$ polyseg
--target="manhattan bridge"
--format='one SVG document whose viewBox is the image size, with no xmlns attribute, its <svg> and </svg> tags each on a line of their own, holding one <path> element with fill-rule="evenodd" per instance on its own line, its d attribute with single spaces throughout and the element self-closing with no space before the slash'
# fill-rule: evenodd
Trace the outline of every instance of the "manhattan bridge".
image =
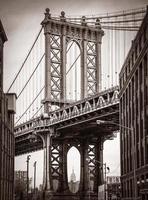
<svg viewBox="0 0 148 200">
<path fill-rule="evenodd" d="M 114 139 L 114 131 L 119 131 L 119 126 L 114 124 L 119 124 L 119 92 L 118 79 L 119 73 L 131 43 L 135 36 L 139 28 L 146 11 L 145 8 L 124 11 L 91 16 L 68 16 L 62 11 L 59 17 L 51 14 L 48 8 L 45 11 L 45 17 L 41 24 L 41 28 L 31 48 L 7 92 L 15 92 L 17 95 L 17 109 L 15 123 L 15 156 L 43 149 L 44 155 L 43 178 L 43 188 L 47 199 L 89 199 L 90 181 L 92 185 L 91 194 L 91 199 L 97 200 L 98 186 L 104 183 L 103 171 L 101 167 L 103 162 L 103 143 L 107 140 Z M 78 193 L 71 193 L 68 186 L 67 163 L 67 155 L 71 147 L 76 147 L 80 154 L 80 181 Z M 115 123 L 97 123 L 97 120 L 110 121 Z"/>
</svg>

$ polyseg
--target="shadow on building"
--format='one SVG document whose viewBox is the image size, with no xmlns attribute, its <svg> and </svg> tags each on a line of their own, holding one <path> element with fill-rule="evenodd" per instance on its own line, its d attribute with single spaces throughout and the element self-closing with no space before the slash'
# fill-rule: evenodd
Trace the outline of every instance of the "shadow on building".
<svg viewBox="0 0 148 200">
<path fill-rule="evenodd" d="M 14 153 L 15 155 L 14 148 L 14 142 L 15 144 L 14 137 L 14 119 L 15 107 L 16 95 L 11 93 L 7 94 L 4 94 L 3 89 L 3 50 L 4 44 L 7 40 L 7 39 L 1 20 L 0 22 L 0 200 L 13 200 L 14 192 Z"/>
</svg>

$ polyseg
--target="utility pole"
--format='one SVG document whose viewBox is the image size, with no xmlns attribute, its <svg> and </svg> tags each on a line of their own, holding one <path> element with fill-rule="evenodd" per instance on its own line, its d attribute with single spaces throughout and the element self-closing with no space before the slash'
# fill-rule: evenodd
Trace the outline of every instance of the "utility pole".
<svg viewBox="0 0 148 200">
<path fill-rule="evenodd" d="M 35 161 L 33 167 L 34 165 L 34 195 L 36 199 L 36 165 L 37 161 Z"/>
<path fill-rule="evenodd" d="M 27 158 L 27 162 L 26 160 L 27 164 L 27 200 L 28 200 L 28 196 L 29 188 L 29 162 L 31 155 L 28 155 Z"/>
<path fill-rule="evenodd" d="M 102 169 L 104 172 L 104 200 L 108 199 L 106 198 L 106 194 L 107 186 L 106 188 L 107 185 L 107 180 L 106 179 L 107 169 L 109 173 L 110 169 L 110 168 L 106 166 L 106 163 L 103 163 L 95 159 L 95 161 L 102 165 Z M 89 163 L 89 158 L 87 158 L 86 159 Z M 89 181 L 90 183 L 90 179 L 89 177 Z M 103 169 L 104 166 L 104 171 Z M 90 194 L 90 189 L 89 192 Z M 90 195 L 89 198 L 90 200 Z M 90 172 L 88 173 L 90 174 Z M 90 175 L 88 176 L 90 177 Z"/>
<path fill-rule="evenodd" d="M 106 167 L 106 163 L 103 163 L 104 167 L 104 199 L 106 200 L 106 197 L 107 185 L 106 175 L 107 173 L 106 169 L 110 170 L 108 169 L 110 168 Z"/>
</svg>

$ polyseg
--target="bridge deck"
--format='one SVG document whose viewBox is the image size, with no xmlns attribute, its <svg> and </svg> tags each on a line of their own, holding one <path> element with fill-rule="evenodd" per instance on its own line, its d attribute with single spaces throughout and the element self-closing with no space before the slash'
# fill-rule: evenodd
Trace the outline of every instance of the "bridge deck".
<svg viewBox="0 0 148 200">
<path fill-rule="evenodd" d="M 106 91 L 100 93 L 93 96 L 66 106 L 53 112 L 48 113 L 45 118 L 43 116 L 32 120 L 16 127 L 15 126 L 16 155 L 18 155 L 32 151 L 38 150 L 42 148 L 42 143 L 39 137 L 35 143 L 30 143 L 29 137 L 33 133 L 37 133 L 48 132 L 52 129 L 54 134 L 53 135 L 54 140 L 66 138 L 70 139 L 74 136 L 79 139 L 85 137 L 91 139 L 92 141 L 98 138 L 104 136 L 106 140 L 111 137 L 113 132 L 118 130 L 120 128 L 112 124 L 103 124 L 97 125 L 96 120 L 100 119 L 103 120 L 108 120 L 113 121 L 118 123 L 119 119 L 119 103 L 118 92 L 119 90 L 117 86 Z"/>
</svg>

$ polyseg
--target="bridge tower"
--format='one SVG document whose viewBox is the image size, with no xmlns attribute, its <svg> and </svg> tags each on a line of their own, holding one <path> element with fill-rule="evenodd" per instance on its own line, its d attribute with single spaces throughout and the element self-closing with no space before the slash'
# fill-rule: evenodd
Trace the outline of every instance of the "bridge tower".
<svg viewBox="0 0 148 200">
<path fill-rule="evenodd" d="M 45 193 L 45 199 L 62 200 L 68 200 L 72 198 L 76 200 L 85 200 L 89 199 L 91 194 L 91 199 L 97 200 L 98 186 L 103 183 L 103 176 L 100 164 L 95 161 L 97 160 L 103 163 L 103 141 L 102 136 L 92 137 L 92 131 L 90 128 L 85 134 L 84 130 L 77 135 L 68 135 L 71 131 L 70 129 L 66 130 L 66 133 L 62 133 L 61 136 L 55 137 L 60 133 L 56 131 L 56 127 L 50 128 L 47 132 L 39 133 L 43 141 L 44 157 L 44 177 L 43 177 Z M 81 99 L 83 99 L 99 92 L 101 87 L 101 40 L 104 33 L 100 25 L 99 18 L 96 22 L 94 26 L 88 26 L 84 17 L 82 17 L 81 24 L 76 24 L 68 22 L 63 11 L 61 13 L 60 19 L 52 17 L 48 8 L 46 8 L 45 17 L 41 24 L 44 28 L 45 40 L 45 99 L 43 100 L 45 113 L 49 113 L 52 104 L 57 104 L 62 106 L 66 101 L 66 77 L 67 47 L 70 41 L 76 42 L 80 50 L 80 62 L 81 76 L 80 87 Z M 80 153 L 80 180 L 79 189 L 76 194 L 72 194 L 69 190 L 67 172 L 67 155 L 69 150 L 72 146 L 76 147 Z M 90 180 L 94 186 L 91 192 L 90 190 Z"/>
<path fill-rule="evenodd" d="M 45 98 L 43 102 L 45 105 L 45 112 L 50 112 L 50 107 L 53 103 L 62 105 L 62 104 L 66 103 L 66 90 L 67 88 L 66 77 L 67 49 L 68 45 L 71 41 L 75 42 L 78 46 L 80 50 L 80 69 L 81 73 L 80 88 L 81 99 L 85 98 L 95 93 L 100 91 L 101 85 L 101 40 L 104 33 L 100 25 L 99 18 L 96 22 L 94 26 L 88 26 L 84 16 L 82 17 L 81 24 L 76 24 L 67 22 L 64 11 L 61 12 L 60 20 L 51 17 L 50 11 L 47 7 L 45 14 L 45 18 L 41 23 L 44 29 L 45 39 Z"/>
</svg>

